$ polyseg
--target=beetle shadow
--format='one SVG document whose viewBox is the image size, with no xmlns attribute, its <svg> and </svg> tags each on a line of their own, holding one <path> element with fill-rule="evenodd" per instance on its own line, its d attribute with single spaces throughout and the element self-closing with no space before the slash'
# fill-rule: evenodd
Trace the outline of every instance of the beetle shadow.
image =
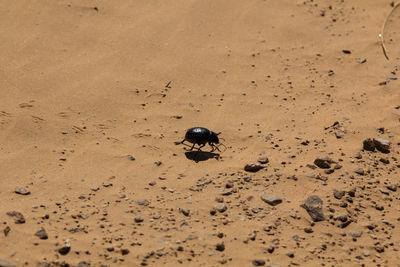
<svg viewBox="0 0 400 267">
<path fill-rule="evenodd" d="M 185 152 L 185 155 L 187 159 L 192 160 L 196 162 L 203 161 L 205 161 L 209 159 L 214 158 L 218 160 L 220 158 L 220 154 L 216 153 L 201 151 L 188 151 L 190 152 Z"/>
</svg>

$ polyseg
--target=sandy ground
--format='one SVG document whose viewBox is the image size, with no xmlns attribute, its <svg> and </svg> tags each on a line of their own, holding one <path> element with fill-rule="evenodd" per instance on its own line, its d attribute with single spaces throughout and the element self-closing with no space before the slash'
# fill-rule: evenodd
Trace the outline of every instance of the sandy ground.
<svg viewBox="0 0 400 267">
<path fill-rule="evenodd" d="M 0 4 L 0 174 L 1 181 L 0 200 L 0 259 L 0 266 L 109 266 L 263 266 L 396 266 L 400 260 L 399 133 L 400 101 L 397 77 L 400 53 L 399 38 L 400 11 L 393 13 L 385 32 L 389 61 L 383 55 L 378 35 L 391 6 L 391 1 L 361 0 L 278 0 L 234 1 L 230 0 L 98 1 L 2 0 Z M 175 141 L 183 140 L 187 128 L 203 126 L 221 134 L 227 149 L 218 155 L 207 153 L 188 153 L 188 147 L 174 145 Z M 320 197 L 325 220 L 314 222 L 302 205 L 312 194 Z M 364 139 L 380 137 L 391 142 L 390 153 L 363 149 Z M 245 164 L 256 163 L 260 156 L 270 159 L 257 173 L 244 171 Z M 313 163 L 319 156 L 329 156 L 334 162 L 324 170 Z M 276 195 L 278 205 L 270 205 L 261 199 L 270 194 Z"/>
</svg>

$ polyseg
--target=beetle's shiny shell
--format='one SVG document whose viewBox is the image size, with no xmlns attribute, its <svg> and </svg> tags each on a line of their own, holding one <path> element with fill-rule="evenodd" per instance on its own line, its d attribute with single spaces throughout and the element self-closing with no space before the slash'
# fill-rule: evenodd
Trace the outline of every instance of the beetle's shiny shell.
<svg viewBox="0 0 400 267">
<path fill-rule="evenodd" d="M 203 127 L 195 127 L 188 129 L 185 135 L 185 140 L 191 143 L 200 145 L 205 144 L 209 142 L 214 143 L 218 143 L 219 141 L 217 135 L 213 132 Z"/>
</svg>

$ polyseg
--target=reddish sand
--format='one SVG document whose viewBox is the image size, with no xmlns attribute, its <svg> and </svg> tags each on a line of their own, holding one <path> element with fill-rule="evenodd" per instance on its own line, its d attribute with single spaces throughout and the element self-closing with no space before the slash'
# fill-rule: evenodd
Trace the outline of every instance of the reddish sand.
<svg viewBox="0 0 400 267">
<path fill-rule="evenodd" d="M 400 236 L 399 139 L 400 98 L 397 76 L 400 56 L 399 9 L 392 14 L 384 35 L 390 61 L 384 57 L 378 35 L 391 8 L 390 1 L 356 0 L 305 0 L 195 1 L 191 0 L 161 1 L 43 1 L 3 0 L 0 4 L 0 174 L 1 181 L 0 200 L 0 258 L 20 266 L 190 266 L 250 266 L 257 264 L 289 266 L 395 266 L 399 261 Z M 219 155 L 187 153 L 188 147 L 173 144 L 183 139 L 187 128 L 201 125 L 219 133 L 227 149 Z M 313 223 L 309 214 L 300 206 L 311 194 L 322 198 L 326 220 Z M 380 137 L 391 141 L 390 154 L 363 150 L 363 139 Z M 256 163 L 261 154 L 269 159 L 266 168 L 254 173 L 244 171 L 245 164 Z M 314 168 L 314 160 L 320 156 L 329 156 L 341 166 L 333 164 L 331 169 Z M 269 192 L 282 198 L 282 203 L 272 207 L 260 198 Z M 16 217 L 6 214 L 13 211 L 22 213 L 26 223 L 15 224 Z M 70 240 L 71 250 L 64 256 L 58 251 Z M 34 234 L 44 227 L 49 239 L 41 239 Z M 30 190 L 29 196 L 15 193 L 16 186 Z M 334 198 L 334 189 L 346 191 L 342 199 Z M 354 237 L 354 231 L 362 231 L 362 236 Z M 354 173 L 361 167 L 365 175 Z"/>
</svg>

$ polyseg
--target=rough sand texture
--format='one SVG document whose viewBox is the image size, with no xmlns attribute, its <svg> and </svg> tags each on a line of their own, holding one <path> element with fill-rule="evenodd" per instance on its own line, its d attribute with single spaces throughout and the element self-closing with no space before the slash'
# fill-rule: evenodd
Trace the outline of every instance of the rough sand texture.
<svg viewBox="0 0 400 267">
<path fill-rule="evenodd" d="M 399 16 L 396 12 L 387 27 L 389 62 L 383 55 L 378 36 L 392 1 L 349 0 L 260 0 L 238 1 L 229 0 L 99 1 L 2 0 L 0 4 L 0 221 L 0 258 L 21 266 L 106 266 L 243 266 L 279 264 L 283 266 L 395 266 L 399 261 L 400 236 L 399 141 L 400 96 L 397 77 L 400 55 Z M 219 155 L 185 153 L 188 147 L 173 144 L 183 138 L 187 129 L 194 126 L 203 126 L 220 133 L 228 149 Z M 391 141 L 390 153 L 363 150 L 363 140 L 378 137 Z M 259 172 L 244 172 L 245 164 L 256 164 L 260 155 L 270 159 Z M 71 248 L 63 247 L 67 239 Z"/>
</svg>

